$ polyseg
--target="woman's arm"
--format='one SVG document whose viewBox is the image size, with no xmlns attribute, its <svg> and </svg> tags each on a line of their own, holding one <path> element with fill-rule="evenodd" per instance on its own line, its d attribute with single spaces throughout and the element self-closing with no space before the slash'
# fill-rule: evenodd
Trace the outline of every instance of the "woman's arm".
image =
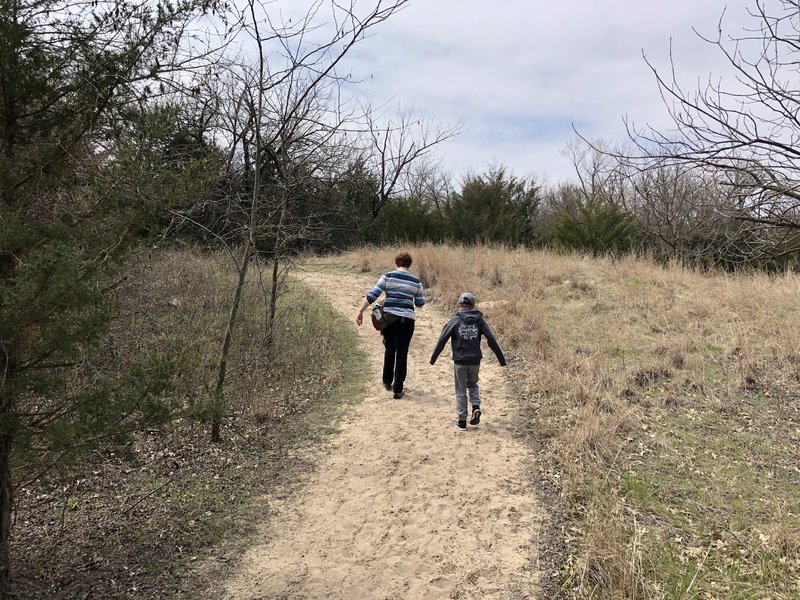
<svg viewBox="0 0 800 600">
<path fill-rule="evenodd" d="M 361 305 L 358 310 L 356 315 L 355 320 L 358 326 L 361 326 L 363 321 L 363 314 L 366 308 L 370 305 L 366 297 L 365 297 Z"/>
<path fill-rule="evenodd" d="M 386 274 L 382 274 L 374 288 L 366 294 L 364 299 L 356 314 L 355 321 L 360 326 L 363 321 L 363 313 L 369 305 L 376 301 L 381 294 L 385 292 L 386 282 Z"/>
</svg>

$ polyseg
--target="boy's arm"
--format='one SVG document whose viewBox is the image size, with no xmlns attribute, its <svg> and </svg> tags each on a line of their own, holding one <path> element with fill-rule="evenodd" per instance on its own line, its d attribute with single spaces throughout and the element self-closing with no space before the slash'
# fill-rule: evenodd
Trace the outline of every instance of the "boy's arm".
<svg viewBox="0 0 800 600">
<path fill-rule="evenodd" d="M 489 348 L 494 352 L 499 362 L 500 366 L 506 366 L 506 360 L 500 347 L 494 336 L 492 331 L 487 322 L 483 319 L 481 319 L 481 333 L 486 337 Z"/>
<path fill-rule="evenodd" d="M 454 327 L 454 320 L 451 319 L 444 327 L 440 335 L 430 360 L 430 364 L 433 365 L 440 354 L 443 350 L 447 341 L 451 337 Z"/>
</svg>

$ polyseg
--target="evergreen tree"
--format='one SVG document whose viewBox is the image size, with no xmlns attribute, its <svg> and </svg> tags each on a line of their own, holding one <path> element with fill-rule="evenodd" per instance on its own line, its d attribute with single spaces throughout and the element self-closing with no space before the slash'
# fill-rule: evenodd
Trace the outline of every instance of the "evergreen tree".
<svg viewBox="0 0 800 600">
<path fill-rule="evenodd" d="M 443 240 L 444 232 L 444 226 L 441 214 L 425 200 L 417 196 L 413 196 L 406 198 L 394 198 L 388 201 L 384 206 L 379 217 L 370 223 L 364 232 L 365 242 L 379 245 L 400 242 L 423 243 L 439 243 Z"/>
<path fill-rule="evenodd" d="M 556 243 L 565 248 L 589 252 L 594 255 L 609 253 L 623 253 L 629 251 L 634 245 L 636 228 L 634 219 L 621 207 L 614 202 L 595 199 L 595 202 L 580 203 L 575 206 L 573 212 L 563 212 L 554 226 L 554 236 Z"/>
<path fill-rule="evenodd" d="M 214 7 L 185 0 L 176 3 L 146 2 L 68 2 L 57 0 L 0 0 L 0 598 L 10 597 L 9 542 L 15 487 L 27 474 L 50 467 L 75 448 L 120 434 L 139 422 L 161 417 L 168 408 L 160 400 L 174 365 L 158 358 L 132 375 L 98 383 L 77 368 L 86 349 L 101 337 L 112 315 L 106 302 L 120 258 L 166 200 L 183 189 L 179 174 L 192 160 L 179 167 L 164 161 L 166 146 L 152 141 L 151 133 L 170 121 L 148 107 L 162 72 L 174 70 L 186 22 L 200 11 Z"/>
<path fill-rule="evenodd" d="M 444 215 L 449 235 L 454 242 L 465 243 L 502 243 L 514 245 L 523 244 L 527 245 L 535 242 L 533 225 L 539 204 L 539 187 L 532 181 L 517 178 L 507 173 L 505 167 L 493 167 L 487 174 L 467 177 L 460 193 L 453 195 L 444 206 Z"/>
</svg>

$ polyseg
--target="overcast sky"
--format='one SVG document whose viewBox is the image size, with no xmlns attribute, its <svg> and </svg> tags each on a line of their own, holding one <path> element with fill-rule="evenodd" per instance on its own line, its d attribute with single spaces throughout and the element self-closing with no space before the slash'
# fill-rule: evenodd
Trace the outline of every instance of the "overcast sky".
<svg viewBox="0 0 800 600">
<path fill-rule="evenodd" d="M 360 89 L 378 102 L 392 101 L 396 105 L 411 106 L 427 119 L 444 123 L 461 121 L 466 131 L 439 148 L 436 155 L 457 178 L 469 171 L 481 173 L 492 163 L 506 165 L 518 176 L 534 175 L 554 183 L 572 178 L 572 166 L 562 151 L 573 136 L 573 126 L 585 136 L 614 142 L 626 140 L 623 116 L 638 124 L 666 125 L 667 117 L 654 78 L 643 58 L 643 53 L 661 70 L 669 70 L 670 46 L 681 83 L 689 89 L 724 70 L 720 51 L 699 39 L 692 28 L 713 38 L 727 2 L 723 0 L 574 0 L 539 2 L 528 0 L 412 0 L 408 7 L 383 24 L 348 57 L 348 66 L 356 76 L 369 77 Z M 723 21 L 725 31 L 740 32 L 743 26 L 754 23 L 746 17 L 744 0 L 729 5 Z"/>
</svg>

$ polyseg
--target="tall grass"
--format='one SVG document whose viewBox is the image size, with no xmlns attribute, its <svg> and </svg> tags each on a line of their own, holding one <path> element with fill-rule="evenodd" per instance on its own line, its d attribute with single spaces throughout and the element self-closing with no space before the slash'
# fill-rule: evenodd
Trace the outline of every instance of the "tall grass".
<svg viewBox="0 0 800 600">
<path fill-rule="evenodd" d="M 790 273 L 773 276 L 760 273 L 702 273 L 676 263 L 665 267 L 641 258 L 610 259 L 507 248 L 422 246 L 405 248 L 414 258 L 412 269 L 421 277 L 431 300 L 452 307 L 460 291 L 473 291 L 500 341 L 512 356 L 513 373 L 532 445 L 542 453 L 541 477 L 559 491 L 557 511 L 569 524 L 562 528 L 568 552 L 558 577 L 561 593 L 579 598 L 800 598 L 800 468 L 796 449 L 800 439 L 800 277 Z M 345 256 L 355 269 L 379 271 L 389 267 L 398 248 L 366 248 Z"/>
</svg>

